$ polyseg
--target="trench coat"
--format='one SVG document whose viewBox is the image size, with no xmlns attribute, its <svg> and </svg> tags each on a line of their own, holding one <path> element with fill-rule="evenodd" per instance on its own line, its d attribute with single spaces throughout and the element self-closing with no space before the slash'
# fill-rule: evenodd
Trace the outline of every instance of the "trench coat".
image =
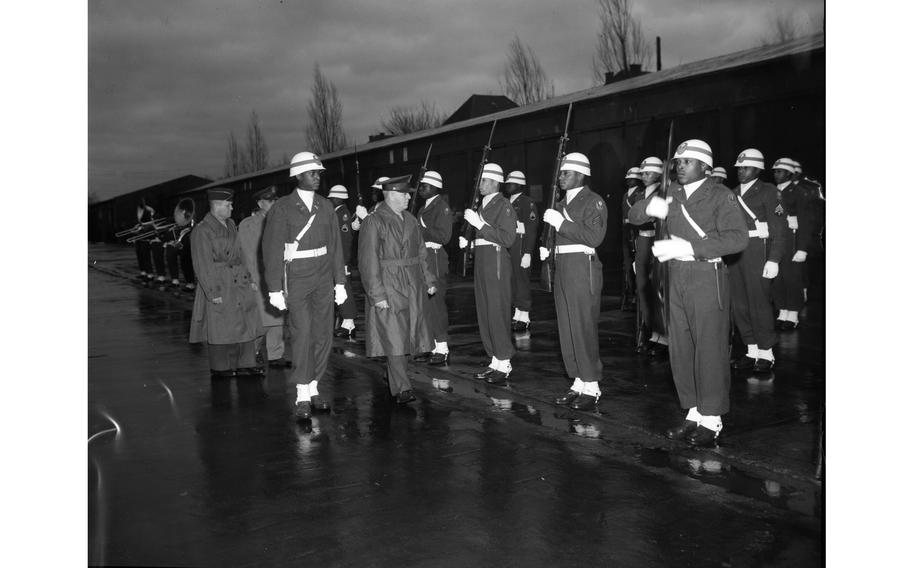
<svg viewBox="0 0 910 568">
<path fill-rule="evenodd" d="M 381 202 L 373 213 L 365 219 L 360 233 L 358 263 L 366 298 L 365 316 L 366 322 L 366 353 L 368 357 L 404 355 L 429 351 L 435 346 L 425 307 L 428 288 L 436 286 L 436 278 L 428 269 L 425 242 L 420 233 L 416 218 L 407 211 L 402 212 L 401 220 L 385 202 Z M 385 299 L 389 305 L 388 309 L 377 309 L 376 304 Z"/>
<path fill-rule="evenodd" d="M 262 255 L 261 241 L 266 214 L 261 211 L 257 211 L 239 223 L 238 233 L 245 263 L 253 281 L 260 290 L 255 295 L 264 327 L 284 325 L 284 314 L 269 303 L 268 292 L 264 283 L 264 265 Z"/>
<path fill-rule="evenodd" d="M 264 333 L 250 273 L 245 265 L 236 227 L 230 218 L 224 226 L 209 212 L 191 233 L 191 247 L 193 264 L 198 283 L 196 289 L 189 338 L 189 343 L 232 344 L 251 341 Z M 218 297 L 222 298 L 222 304 L 215 304 L 211 301 Z"/>
</svg>

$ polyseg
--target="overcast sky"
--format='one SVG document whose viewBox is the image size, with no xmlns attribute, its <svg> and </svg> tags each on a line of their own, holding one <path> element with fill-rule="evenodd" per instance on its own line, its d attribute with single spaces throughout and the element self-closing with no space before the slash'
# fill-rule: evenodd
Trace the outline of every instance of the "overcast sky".
<svg viewBox="0 0 910 568">
<path fill-rule="evenodd" d="M 366 2 L 347 0 L 89 0 L 88 17 L 88 192 L 102 199 L 191 173 L 216 179 L 222 175 L 228 131 L 242 138 L 252 110 L 256 110 L 273 162 L 306 148 L 303 133 L 315 62 L 337 87 L 344 106 L 344 126 L 350 142 L 365 143 L 369 134 L 378 132 L 381 118 L 394 105 L 415 105 L 424 97 L 448 115 L 472 94 L 501 94 L 499 80 L 508 43 L 516 34 L 534 50 L 560 95 L 592 86 L 591 63 L 598 26 L 596 0 L 541 1 L 537 0 L 393 0 Z M 769 33 L 770 16 L 781 9 L 803 20 L 822 21 L 823 0 L 636 0 L 635 10 L 649 39 L 661 35 L 663 68 L 756 46 Z"/>
</svg>

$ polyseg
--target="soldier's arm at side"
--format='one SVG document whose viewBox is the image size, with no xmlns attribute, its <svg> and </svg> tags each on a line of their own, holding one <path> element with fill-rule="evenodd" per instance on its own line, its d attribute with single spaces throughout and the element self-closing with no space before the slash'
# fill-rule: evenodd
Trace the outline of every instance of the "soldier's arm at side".
<svg viewBox="0 0 910 568">
<path fill-rule="evenodd" d="M 525 222 L 525 233 L 522 245 L 522 254 L 534 254 L 537 246 L 537 234 L 540 222 L 535 202 L 529 200 L 529 212 L 527 220 Z"/>
<path fill-rule="evenodd" d="M 345 267 L 343 245 L 341 238 L 341 232 L 337 222 L 332 222 L 331 225 L 329 245 L 329 252 L 332 256 L 333 262 L 333 278 L 335 285 L 344 285 L 346 276 L 345 273 Z"/>
<path fill-rule="evenodd" d="M 421 269 L 423 274 L 424 280 L 428 289 L 437 286 L 436 276 L 429 270 L 427 258 L 428 258 L 428 254 L 425 241 L 419 230 L 417 231 L 418 245 L 418 255 L 420 262 Z"/>
<path fill-rule="evenodd" d="M 783 257 L 784 251 L 784 239 L 785 233 L 788 229 L 785 216 L 775 214 L 775 210 L 779 202 L 777 198 L 776 189 L 769 184 L 767 191 L 763 192 L 763 196 L 762 205 L 766 214 L 769 235 L 768 239 L 767 256 L 767 260 L 780 263 Z"/>
<path fill-rule="evenodd" d="M 212 237 L 210 230 L 206 227 L 198 227 L 191 234 L 191 254 L 194 271 L 200 287 L 209 301 L 222 296 L 223 292 L 220 284 L 213 278 L 214 268 Z"/>
<path fill-rule="evenodd" d="M 817 199 L 805 185 L 800 184 L 797 189 L 799 192 L 797 200 L 798 229 L 796 236 L 796 246 L 797 250 L 808 252 L 811 248 L 816 229 L 817 221 L 816 216 L 815 199 Z"/>
<path fill-rule="evenodd" d="M 451 239 L 452 225 L 451 215 L 444 215 L 444 209 L 437 208 L 435 211 L 432 210 L 424 216 L 424 222 L 427 226 L 423 229 L 428 237 L 424 240 L 427 240 L 445 245 Z"/>
<path fill-rule="evenodd" d="M 629 223 L 633 225 L 642 225 L 655 220 L 655 218 L 647 215 L 645 211 L 649 200 L 642 199 L 634 203 L 630 208 L 628 214 Z"/>
<path fill-rule="evenodd" d="M 382 281 L 379 254 L 379 247 L 378 228 L 375 217 L 371 215 L 364 219 L 359 236 L 358 265 L 362 283 L 370 306 L 374 306 L 382 301 L 388 301 L 387 293 Z"/>
<path fill-rule="evenodd" d="M 283 290 L 284 258 L 284 232 L 287 222 L 287 212 L 279 203 L 272 207 L 266 216 L 261 243 L 266 284 L 269 292 L 277 292 Z"/>
<path fill-rule="evenodd" d="M 747 226 L 735 196 L 729 191 L 718 192 L 713 198 L 715 201 L 714 206 L 717 234 L 710 233 L 705 239 L 696 239 L 691 242 L 695 258 L 702 259 L 719 257 L 739 252 L 747 248 L 749 236 Z"/>
<path fill-rule="evenodd" d="M 607 221 L 607 208 L 601 197 L 596 197 L 584 210 L 584 216 L 575 223 L 567 219 L 561 224 L 558 233 L 576 242 L 595 248 L 601 244 L 605 236 Z"/>
</svg>

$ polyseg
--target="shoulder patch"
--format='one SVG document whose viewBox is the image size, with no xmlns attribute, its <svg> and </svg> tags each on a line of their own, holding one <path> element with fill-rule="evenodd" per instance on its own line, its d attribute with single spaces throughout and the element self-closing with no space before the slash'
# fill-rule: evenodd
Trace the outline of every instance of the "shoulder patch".
<svg viewBox="0 0 910 568">
<path fill-rule="evenodd" d="M 602 200 L 598 199 L 595 203 L 596 208 L 599 210 L 603 209 L 604 207 L 604 203 Z"/>
<path fill-rule="evenodd" d="M 731 204 L 735 204 L 737 200 L 735 196 L 732 192 L 731 192 L 727 194 L 727 201 Z"/>
<path fill-rule="evenodd" d="M 444 209 L 444 214 L 446 215 L 450 214 L 450 210 L 448 206 L 445 206 Z"/>
<path fill-rule="evenodd" d="M 506 207 L 505 209 L 505 213 L 507 216 L 511 216 L 513 209 L 510 207 Z"/>
<path fill-rule="evenodd" d="M 349 230 L 348 226 L 347 224 L 343 224 L 341 227 L 341 231 L 344 232 L 348 232 Z"/>
<path fill-rule="evenodd" d="M 532 210 L 529 215 L 529 220 L 534 221 L 537 219 L 536 211 Z"/>
<path fill-rule="evenodd" d="M 347 221 L 349 217 L 350 216 L 346 213 L 345 212 L 342 216 L 342 220 L 345 221 Z"/>
<path fill-rule="evenodd" d="M 781 203 L 778 203 L 778 204 L 774 210 L 774 214 L 777 216 L 783 216 L 784 212 L 784 210 Z"/>
</svg>

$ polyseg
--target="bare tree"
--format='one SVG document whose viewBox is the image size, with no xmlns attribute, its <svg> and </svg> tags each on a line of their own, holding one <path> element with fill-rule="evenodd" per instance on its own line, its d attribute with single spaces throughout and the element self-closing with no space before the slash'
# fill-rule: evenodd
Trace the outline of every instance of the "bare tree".
<svg viewBox="0 0 910 568">
<path fill-rule="evenodd" d="M 500 80 L 500 85 L 503 93 L 520 106 L 525 105 L 553 97 L 555 92 L 554 82 L 548 78 L 533 50 L 521 42 L 520 38 L 516 35 L 510 43 L 506 62 Z"/>
<path fill-rule="evenodd" d="M 791 40 L 822 31 L 823 23 L 820 18 L 814 18 L 804 13 L 798 13 L 794 8 L 787 11 L 775 11 L 768 14 L 768 24 L 766 34 L 759 40 L 762 47 Z"/>
<path fill-rule="evenodd" d="M 228 145 L 225 157 L 224 177 L 233 177 L 246 172 L 245 168 L 243 156 L 240 146 L 239 146 L 232 130 L 230 130 L 228 138 Z"/>
<path fill-rule="evenodd" d="M 304 129 L 307 141 L 311 150 L 319 154 L 327 153 L 347 147 L 347 141 L 342 125 L 342 115 L 343 107 L 334 84 L 326 79 L 322 73 L 317 62 L 314 67 L 314 84 L 312 88 L 312 97 L 308 104 L 307 111 L 309 122 Z"/>
<path fill-rule="evenodd" d="M 653 56 L 652 47 L 643 35 L 640 20 L 632 14 L 631 0 L 598 0 L 600 26 L 592 66 L 594 85 L 603 84 L 606 72 L 629 72 L 631 64 L 641 64 L 642 68 L 651 67 Z"/>
<path fill-rule="evenodd" d="M 388 111 L 388 117 L 381 120 L 381 129 L 393 136 L 407 133 L 420 131 L 440 126 L 445 120 L 445 116 L 437 108 L 434 102 L 422 100 L 419 105 L 412 107 L 400 106 L 394 107 Z"/>
<path fill-rule="evenodd" d="M 246 146 L 244 149 L 244 163 L 246 172 L 254 172 L 262 170 L 268 167 L 269 161 L 269 153 L 266 141 L 260 130 L 258 116 L 256 112 L 252 111 L 250 115 L 250 120 L 247 127 L 246 140 Z"/>
</svg>

